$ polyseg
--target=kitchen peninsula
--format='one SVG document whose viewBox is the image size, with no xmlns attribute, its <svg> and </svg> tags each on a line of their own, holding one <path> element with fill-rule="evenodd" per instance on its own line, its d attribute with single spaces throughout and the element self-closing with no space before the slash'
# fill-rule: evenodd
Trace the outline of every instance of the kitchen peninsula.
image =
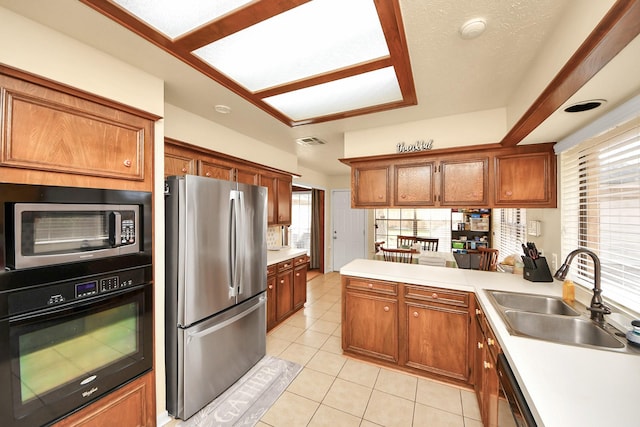
<svg viewBox="0 0 640 427">
<path fill-rule="evenodd" d="M 347 324 L 344 313 L 349 307 L 345 300 L 345 282 L 352 280 L 371 283 L 371 288 L 386 292 L 388 296 L 376 298 L 392 300 L 394 286 L 415 290 L 423 287 L 432 293 L 475 296 L 478 304 L 477 308 L 483 311 L 513 371 L 537 424 L 546 426 L 595 425 L 605 418 L 607 425 L 628 426 L 638 424 L 635 413 L 636 399 L 635 394 L 640 357 L 636 355 L 567 345 L 511 335 L 499 314 L 484 291 L 488 289 L 556 296 L 560 296 L 562 287 L 559 282 L 545 283 L 535 283 L 525 280 L 520 276 L 511 274 L 394 263 L 371 260 L 357 259 L 346 265 L 340 271 L 343 283 L 343 329 Z M 468 303 L 461 299 L 451 303 L 461 309 L 474 298 L 469 298 Z M 403 307 L 384 304 L 380 307 L 402 312 Z M 398 292 L 398 300 L 403 301 L 403 295 Z"/>
</svg>

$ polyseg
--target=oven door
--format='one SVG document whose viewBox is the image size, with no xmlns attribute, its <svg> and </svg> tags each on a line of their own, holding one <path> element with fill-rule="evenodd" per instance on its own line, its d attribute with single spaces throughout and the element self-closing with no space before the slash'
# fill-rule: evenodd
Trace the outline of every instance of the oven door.
<svg viewBox="0 0 640 427">
<path fill-rule="evenodd" d="M 497 370 L 500 388 L 507 401 L 500 399 L 498 407 L 498 420 L 499 426 L 536 427 L 537 425 L 529 408 L 522 392 L 504 354 L 499 353 L 497 359 Z"/>
<path fill-rule="evenodd" d="M 0 321 L 0 332 L 5 339 L 0 354 L 0 425 L 9 427 L 44 425 L 59 419 L 151 369 L 152 361 L 152 292 L 150 283 L 54 309 L 49 309 Z"/>
</svg>

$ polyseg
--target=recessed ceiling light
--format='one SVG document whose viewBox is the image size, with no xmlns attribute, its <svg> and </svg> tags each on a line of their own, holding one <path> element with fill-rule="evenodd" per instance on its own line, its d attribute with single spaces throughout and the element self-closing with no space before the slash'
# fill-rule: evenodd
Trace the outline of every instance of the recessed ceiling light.
<svg viewBox="0 0 640 427">
<path fill-rule="evenodd" d="M 215 111 L 221 114 L 230 114 L 231 112 L 231 108 L 228 106 L 219 104 L 214 106 Z"/>
<path fill-rule="evenodd" d="M 603 99 L 597 99 L 595 100 L 581 101 L 573 104 L 565 108 L 564 111 L 569 113 L 573 113 L 586 111 L 594 109 L 599 107 L 607 101 Z"/>
<path fill-rule="evenodd" d="M 486 27 L 486 21 L 481 18 L 474 18 L 464 23 L 459 29 L 460 37 L 464 39 L 472 39 L 477 37 L 481 35 L 485 31 Z"/>
</svg>

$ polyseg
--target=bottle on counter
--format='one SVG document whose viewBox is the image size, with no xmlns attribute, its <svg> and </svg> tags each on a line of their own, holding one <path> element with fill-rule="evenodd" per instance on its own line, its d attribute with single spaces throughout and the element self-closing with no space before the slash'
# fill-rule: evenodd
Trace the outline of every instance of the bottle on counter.
<svg viewBox="0 0 640 427">
<path fill-rule="evenodd" d="M 566 302 L 570 304 L 574 303 L 575 297 L 575 286 L 573 281 L 568 279 L 567 279 L 563 282 L 563 286 L 562 299 Z"/>
</svg>

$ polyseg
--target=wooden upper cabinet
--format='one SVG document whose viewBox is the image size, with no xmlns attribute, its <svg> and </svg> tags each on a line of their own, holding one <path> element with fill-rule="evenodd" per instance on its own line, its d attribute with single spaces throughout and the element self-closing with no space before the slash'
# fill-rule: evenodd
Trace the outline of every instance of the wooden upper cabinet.
<svg viewBox="0 0 640 427">
<path fill-rule="evenodd" d="M 386 165 L 362 165 L 352 167 L 352 206 L 357 207 L 378 207 L 389 206 L 391 201 L 390 192 L 391 177 L 390 166 Z"/>
<path fill-rule="evenodd" d="M 169 176 L 179 176 L 187 174 L 196 174 L 196 163 L 195 159 L 185 156 L 178 154 L 174 154 L 165 152 L 164 159 L 164 174 L 165 178 Z"/>
<path fill-rule="evenodd" d="M 267 214 L 267 219 L 268 225 L 291 225 L 291 210 L 292 182 L 291 177 L 282 175 L 260 174 L 260 185 L 266 187 L 268 191 Z"/>
<path fill-rule="evenodd" d="M 439 206 L 459 206 L 474 207 L 487 206 L 489 203 L 488 197 L 489 193 L 488 186 L 488 169 L 489 157 L 482 157 L 484 158 L 457 160 L 443 160 L 440 162 L 441 184 L 439 199 Z"/>
<path fill-rule="evenodd" d="M 247 184 L 267 187 L 268 193 L 268 225 L 291 225 L 291 217 L 292 175 L 264 166 L 182 142 L 166 138 L 165 143 L 165 176 L 191 174 L 196 174 L 201 176 Z"/>
<path fill-rule="evenodd" d="M 0 72 L 0 92 L 1 106 L 0 165 L 4 181 L 23 183 L 133 189 L 151 191 L 153 184 L 153 139 L 154 121 L 158 117 L 120 104 L 24 73 L 20 75 L 29 81 L 3 74 L 7 72 L 21 73 L 1 67 Z"/>
<path fill-rule="evenodd" d="M 529 207 L 556 207 L 556 158 L 554 153 L 550 152 L 528 153 L 495 156 L 495 205 L 499 207 L 518 207 L 526 204 Z"/>
<path fill-rule="evenodd" d="M 339 159 L 351 167 L 352 208 L 413 207 L 484 208 L 517 207 L 557 207 L 556 180 L 556 159 L 552 143 L 503 148 L 495 144 L 474 150 L 464 147 L 418 153 L 386 155 L 344 159 Z"/>
<path fill-rule="evenodd" d="M 259 185 L 259 173 L 256 171 L 240 169 L 236 169 L 236 181 L 240 183 L 255 185 Z"/>
<path fill-rule="evenodd" d="M 280 224 L 287 225 L 291 224 L 292 196 L 292 181 L 281 176 L 277 181 L 277 223 Z"/>
<path fill-rule="evenodd" d="M 435 205 L 435 196 L 434 192 L 435 186 L 435 162 L 425 162 L 406 164 L 399 164 L 394 167 L 394 206 L 431 206 Z"/>
<path fill-rule="evenodd" d="M 227 165 L 214 163 L 204 160 L 198 160 L 198 175 L 210 178 L 220 179 L 222 180 L 233 181 L 235 176 L 234 169 L 233 167 Z"/>
</svg>

